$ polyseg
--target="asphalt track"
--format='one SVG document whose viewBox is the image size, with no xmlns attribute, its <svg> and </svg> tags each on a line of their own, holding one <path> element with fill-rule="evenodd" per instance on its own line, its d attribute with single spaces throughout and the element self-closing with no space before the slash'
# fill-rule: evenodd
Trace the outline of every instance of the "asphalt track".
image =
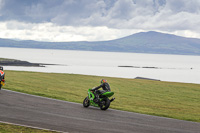
<svg viewBox="0 0 200 133">
<path fill-rule="evenodd" d="M 0 90 L 0 121 L 19 124 L 36 127 L 48 129 L 55 130 L 63 132 L 69 132 L 106 133 L 200 133 L 200 123 L 192 122 L 160 117 L 128 112 L 109 109 L 106 112 L 94 107 L 85 108 L 80 104 L 51 99 L 39 97 L 21 93 L 5 90 Z"/>
</svg>

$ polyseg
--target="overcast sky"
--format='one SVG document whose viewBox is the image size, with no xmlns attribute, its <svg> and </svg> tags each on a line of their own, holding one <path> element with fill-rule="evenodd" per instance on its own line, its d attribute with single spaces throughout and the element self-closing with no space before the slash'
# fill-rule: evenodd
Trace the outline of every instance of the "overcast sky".
<svg viewBox="0 0 200 133">
<path fill-rule="evenodd" d="M 156 31 L 178 35 L 182 36 L 200 38 L 200 0 L 0 0 L 0 38 L 7 38 L 27 40 L 48 41 L 93 41 L 110 40 L 122 37 L 143 31 Z"/>
</svg>

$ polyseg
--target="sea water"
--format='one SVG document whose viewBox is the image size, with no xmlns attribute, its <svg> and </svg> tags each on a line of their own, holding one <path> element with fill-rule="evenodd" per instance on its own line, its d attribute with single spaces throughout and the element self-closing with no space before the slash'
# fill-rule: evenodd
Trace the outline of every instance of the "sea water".
<svg viewBox="0 0 200 133">
<path fill-rule="evenodd" d="M 38 67 L 4 66 L 4 70 L 9 70 L 32 71 L 37 72 L 60 73 L 80 74 L 87 75 L 92 75 L 108 77 L 131 78 L 141 77 L 160 80 L 163 81 L 181 82 L 190 83 L 195 83 L 200 84 L 200 56 L 180 55 L 154 54 L 129 53 L 113 52 L 82 51 L 68 50 L 37 49 L 15 48 L 10 48 L 0 47 L 0 58 L 5 58 L 16 59 L 26 61 L 33 63 L 53 64 L 55 65 L 45 65 L 45 67 Z"/>
</svg>

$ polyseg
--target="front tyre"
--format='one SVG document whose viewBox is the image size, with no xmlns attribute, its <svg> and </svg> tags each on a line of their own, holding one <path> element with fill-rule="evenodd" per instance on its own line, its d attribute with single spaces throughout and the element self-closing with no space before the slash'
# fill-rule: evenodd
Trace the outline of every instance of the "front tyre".
<svg viewBox="0 0 200 133">
<path fill-rule="evenodd" d="M 90 103 L 89 99 L 90 98 L 86 97 L 83 102 L 83 106 L 85 107 L 89 107 Z"/>
<path fill-rule="evenodd" d="M 102 100 L 100 104 L 100 108 L 101 110 L 105 110 L 109 108 L 110 104 L 110 101 L 107 97 L 103 99 Z"/>
</svg>

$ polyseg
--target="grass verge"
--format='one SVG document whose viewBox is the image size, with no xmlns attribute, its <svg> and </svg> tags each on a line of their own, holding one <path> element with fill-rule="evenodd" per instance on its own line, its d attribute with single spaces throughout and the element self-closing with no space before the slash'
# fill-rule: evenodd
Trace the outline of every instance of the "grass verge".
<svg viewBox="0 0 200 133">
<path fill-rule="evenodd" d="M 140 113 L 166 117 L 197 122 L 200 122 L 200 84 L 177 83 L 171 82 L 152 81 L 150 80 L 132 79 L 114 78 L 106 77 L 111 87 L 111 90 L 115 92 L 114 98 L 115 96 L 116 100 L 109 106 L 114 109 L 122 110 Z M 63 100 L 80 103 L 82 103 L 83 99 L 87 96 L 87 90 L 100 84 L 100 80 L 105 77 L 68 74 L 45 73 L 33 72 L 9 71 L 5 71 L 6 75 L 6 84 L 3 88 L 10 90 L 22 92 L 30 94 L 53 98 Z"/>
<path fill-rule="evenodd" d="M 0 123 L 0 133 L 58 133 L 56 132 L 45 130 L 36 129 L 27 127 L 13 125 L 11 124 Z"/>
</svg>

